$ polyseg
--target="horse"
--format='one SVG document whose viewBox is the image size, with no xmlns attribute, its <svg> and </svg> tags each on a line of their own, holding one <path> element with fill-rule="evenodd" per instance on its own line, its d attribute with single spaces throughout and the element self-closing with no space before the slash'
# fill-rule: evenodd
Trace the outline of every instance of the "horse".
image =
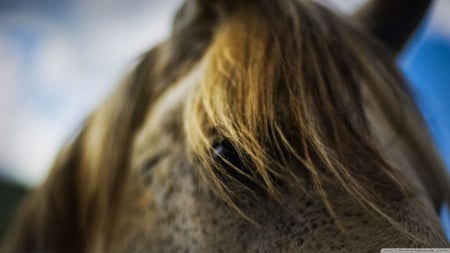
<svg viewBox="0 0 450 253">
<path fill-rule="evenodd" d="M 82 129 L 58 154 L 48 178 L 26 198 L 3 246 L 4 252 L 377 252 L 384 247 L 450 247 L 437 216 L 441 205 L 450 199 L 450 188 L 445 168 L 414 100 L 413 93 L 396 65 L 396 59 L 431 3 L 426 0 L 370 1 L 350 15 L 339 14 L 326 5 L 310 0 L 187 0 L 176 14 L 168 39 L 149 50 L 108 99 L 87 118 Z"/>
</svg>

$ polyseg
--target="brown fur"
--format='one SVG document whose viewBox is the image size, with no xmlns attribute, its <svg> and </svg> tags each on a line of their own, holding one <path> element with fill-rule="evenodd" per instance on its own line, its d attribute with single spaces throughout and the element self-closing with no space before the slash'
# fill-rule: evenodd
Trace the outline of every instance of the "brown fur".
<svg viewBox="0 0 450 253">
<path fill-rule="evenodd" d="M 167 41 L 153 48 L 113 95 L 88 120 L 80 135 L 60 153 L 49 178 L 25 203 L 16 225 L 5 247 L 5 252 L 220 252 L 276 251 L 327 252 L 375 252 L 384 247 L 443 247 L 448 245 L 439 223 L 436 210 L 447 196 L 448 186 L 445 170 L 404 81 L 396 68 L 394 56 L 353 21 L 339 16 L 313 1 L 215 1 L 186 4 L 175 20 L 173 33 Z M 225 144 L 236 153 L 238 164 L 222 154 L 214 155 L 214 148 Z"/>
</svg>

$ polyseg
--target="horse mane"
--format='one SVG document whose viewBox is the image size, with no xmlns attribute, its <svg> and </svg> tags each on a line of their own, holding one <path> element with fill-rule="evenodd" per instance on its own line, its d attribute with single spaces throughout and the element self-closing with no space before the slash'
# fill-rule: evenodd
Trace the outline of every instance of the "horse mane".
<svg viewBox="0 0 450 253">
<path fill-rule="evenodd" d="M 135 136 L 142 125 L 150 107 L 169 86 L 188 72 L 202 56 L 209 41 L 214 20 L 206 14 L 205 20 L 211 21 L 208 25 L 196 24 L 187 24 L 180 32 L 174 23 L 174 30 L 170 37 L 141 56 L 140 62 L 98 109 L 93 112 L 84 123 L 80 132 L 61 150 L 53 164 L 49 175 L 38 190 L 32 192 L 25 200 L 9 234 L 0 252 L 29 252 L 35 249 L 50 249 L 54 252 L 107 252 L 119 211 L 120 207 L 124 200 L 124 189 L 130 173 L 132 149 Z"/>
<path fill-rule="evenodd" d="M 409 200 L 412 186 L 396 168 L 387 161 L 374 135 L 366 115 L 362 94 L 362 89 L 369 89 L 383 105 L 383 109 L 397 133 L 408 139 L 425 167 L 442 167 L 438 156 L 424 149 L 423 145 L 404 123 L 403 113 L 410 113 L 421 122 L 420 115 L 414 104 L 411 94 L 395 64 L 395 57 L 356 25 L 312 1 L 263 1 L 261 5 L 249 1 L 236 7 L 230 4 L 204 58 L 205 66 L 198 88 L 189 99 L 184 118 L 186 135 L 193 162 L 197 164 L 199 173 L 209 184 L 218 196 L 244 217 L 253 220 L 247 208 L 262 192 L 286 207 L 292 192 L 304 191 L 301 181 L 308 177 L 322 198 L 329 213 L 339 221 L 334 210 L 335 206 L 329 198 L 334 194 L 328 187 L 332 181 L 339 185 L 363 207 L 386 220 L 393 226 L 407 234 L 406 230 L 386 212 L 393 200 Z M 237 164 L 224 155 L 218 158 L 212 154 L 216 144 L 227 142 L 241 161 Z M 427 131 L 424 124 L 422 131 Z"/>
</svg>

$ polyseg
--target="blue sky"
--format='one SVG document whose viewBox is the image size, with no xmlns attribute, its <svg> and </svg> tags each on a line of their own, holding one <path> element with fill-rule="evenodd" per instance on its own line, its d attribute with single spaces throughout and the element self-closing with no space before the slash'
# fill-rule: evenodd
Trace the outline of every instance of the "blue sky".
<svg viewBox="0 0 450 253">
<path fill-rule="evenodd" d="M 408 79 L 415 93 L 417 102 L 427 123 L 444 160 L 450 169 L 450 62 L 450 34 L 441 30 L 434 31 L 430 29 L 430 17 L 428 17 L 423 26 L 412 39 L 409 45 L 399 59 L 399 65 Z M 442 211 L 441 216 L 443 225 L 448 237 L 450 238 L 450 220 L 449 211 L 446 206 Z"/>
<path fill-rule="evenodd" d="M 426 36 L 420 36 L 415 39 L 400 60 L 400 65 L 410 82 L 416 93 L 416 99 L 430 128 L 431 131 L 447 165 L 450 165 L 450 101 L 449 97 L 450 93 L 450 44 L 448 35 L 433 33 Z"/>
<path fill-rule="evenodd" d="M 26 0 L 0 0 L 0 122 L 0 174 L 31 185 L 37 184 L 43 179 L 56 153 L 61 146 L 78 127 L 86 115 L 95 108 L 133 65 L 140 54 L 165 37 L 169 31 L 171 19 L 180 2 L 179 0 L 154 1 L 138 0 L 79 0 L 75 1 L 45 0 L 30 1 Z"/>
</svg>

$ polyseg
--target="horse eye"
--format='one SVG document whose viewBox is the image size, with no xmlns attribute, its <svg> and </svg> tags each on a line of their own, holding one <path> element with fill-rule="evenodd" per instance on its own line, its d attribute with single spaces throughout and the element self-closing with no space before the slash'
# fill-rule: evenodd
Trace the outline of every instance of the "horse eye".
<svg viewBox="0 0 450 253">
<path fill-rule="evenodd" d="M 217 143 L 213 145 L 213 153 L 212 155 L 216 163 L 216 168 L 220 167 L 221 168 L 216 170 L 217 176 L 222 179 L 225 183 L 229 183 L 232 177 L 234 182 L 239 182 L 242 187 L 253 192 L 260 190 L 253 178 L 253 174 L 251 170 L 251 166 L 247 163 L 245 163 L 242 156 L 230 142 L 225 140 Z M 232 185 L 236 187 L 236 183 Z"/>
<path fill-rule="evenodd" d="M 242 168 L 242 161 L 237 151 L 232 144 L 228 141 L 222 141 L 213 145 L 213 156 L 214 160 L 218 162 L 221 166 L 230 167 L 230 165 L 234 166 L 234 167 L 239 169 Z"/>
</svg>

